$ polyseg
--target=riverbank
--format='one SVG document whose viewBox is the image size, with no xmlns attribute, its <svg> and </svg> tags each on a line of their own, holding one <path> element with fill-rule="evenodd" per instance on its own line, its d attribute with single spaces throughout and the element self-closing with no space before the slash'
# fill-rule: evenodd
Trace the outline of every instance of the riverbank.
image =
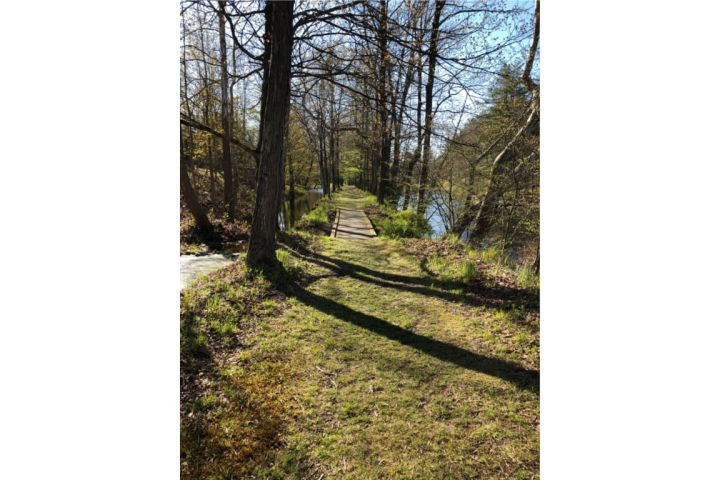
<svg viewBox="0 0 720 480">
<path fill-rule="evenodd" d="M 539 309 L 536 289 L 522 287 L 513 274 L 478 258 L 466 258 L 462 249 L 449 243 L 415 239 L 346 240 L 300 232 L 283 235 L 283 247 L 277 254 L 285 268 L 273 278 L 252 277 L 239 261 L 204 278 L 182 294 L 182 475 L 188 478 L 234 475 L 238 478 L 532 478 L 538 475 L 539 365 Z M 336 196 L 339 201 L 359 202 L 345 193 Z"/>
</svg>

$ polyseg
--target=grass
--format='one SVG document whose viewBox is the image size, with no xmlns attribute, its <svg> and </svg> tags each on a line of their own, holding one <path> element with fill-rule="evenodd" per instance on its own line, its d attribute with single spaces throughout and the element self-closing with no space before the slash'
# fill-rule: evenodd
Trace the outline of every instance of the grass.
<svg viewBox="0 0 720 480">
<path fill-rule="evenodd" d="M 460 251 L 459 257 L 442 254 L 450 249 L 438 242 L 432 259 L 419 254 L 410 241 L 381 238 L 367 241 L 345 240 L 302 233 L 284 236 L 284 247 L 277 256 L 291 276 L 268 278 L 252 275 L 236 264 L 194 284 L 183 296 L 184 358 L 197 368 L 184 367 L 182 456 L 184 478 L 337 479 L 538 478 L 539 406 L 538 384 L 539 350 L 538 314 L 534 296 L 511 278 L 495 278 L 491 266 Z M 341 200 L 359 205 L 363 198 Z"/>
<path fill-rule="evenodd" d="M 183 478 L 237 478 L 241 478 L 261 452 L 275 445 L 282 425 L 285 408 L 278 383 L 288 369 L 277 368 L 273 381 L 263 376 L 247 372 L 232 354 L 240 351 L 243 339 L 252 334 L 261 320 L 278 313 L 283 306 L 282 297 L 262 275 L 254 275 L 240 262 L 200 278 L 181 294 L 181 474 Z M 255 365 L 262 364 L 262 356 L 252 360 Z"/>
<path fill-rule="evenodd" d="M 314 233 L 330 234 L 337 209 L 336 200 L 326 197 L 321 198 L 313 209 L 303 215 L 294 227 L 295 231 L 304 231 Z"/>
</svg>

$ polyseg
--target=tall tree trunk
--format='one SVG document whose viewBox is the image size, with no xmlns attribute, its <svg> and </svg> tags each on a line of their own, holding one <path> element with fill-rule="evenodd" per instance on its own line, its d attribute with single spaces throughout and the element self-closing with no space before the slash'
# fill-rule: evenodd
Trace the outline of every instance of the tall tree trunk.
<svg viewBox="0 0 720 480">
<path fill-rule="evenodd" d="M 271 19 L 272 37 L 270 60 L 262 139 L 256 201 L 247 256 L 247 262 L 250 267 L 260 268 L 277 266 L 276 249 L 276 232 L 278 215 L 284 187 L 283 175 L 284 171 L 283 164 L 286 151 L 286 134 L 288 121 L 290 92 L 290 68 L 293 38 L 292 23 L 294 1 L 273 3 Z"/>
<path fill-rule="evenodd" d="M 181 194 L 184 201 L 194 219 L 197 230 L 200 236 L 206 241 L 211 241 L 213 238 L 213 229 L 205 210 L 200 203 L 195 190 L 190 180 L 188 172 L 187 163 L 182 137 L 182 132 L 180 132 L 180 168 Z"/>
<path fill-rule="evenodd" d="M 452 232 L 460 237 L 464 233 L 473 217 L 472 212 L 473 211 L 472 204 L 473 188 L 474 188 L 476 173 L 476 164 L 472 163 L 470 166 L 468 176 L 468 189 L 461 213 L 460 218 L 453 224 Z"/>
<path fill-rule="evenodd" d="M 539 133 L 540 113 L 540 95 L 539 86 L 532 81 L 530 76 L 539 40 L 540 18 L 540 1 L 536 0 L 534 27 L 534 34 L 522 78 L 532 96 L 527 119 L 503 150 L 496 157 L 491 168 L 489 184 L 475 216 L 475 224 L 469 238 L 470 242 L 479 242 L 488 231 L 492 223 L 492 213 L 496 209 L 501 191 L 502 179 L 505 173 L 509 171 L 512 163 L 516 158 L 515 147 L 525 135 L 535 135 Z"/>
<path fill-rule="evenodd" d="M 416 118 L 417 132 L 417 139 L 416 148 L 412 158 L 407 167 L 404 179 L 405 192 L 402 209 L 407 210 L 409 206 L 410 197 L 412 189 L 412 175 L 415 167 L 420 158 L 422 149 L 423 131 L 421 122 L 422 110 L 422 64 L 418 56 L 418 75 L 417 98 Z"/>
<path fill-rule="evenodd" d="M 413 53 L 406 70 L 404 82 L 400 96 L 400 103 L 396 117 L 394 137 L 394 148 L 393 153 L 394 155 L 390 175 L 395 197 L 402 192 L 403 185 L 398 185 L 398 175 L 400 163 L 400 150 L 402 125 L 406 106 L 407 98 L 414 74 L 417 62 L 417 68 L 421 68 L 420 63 L 420 58 L 418 54 Z M 422 35 L 418 34 L 414 41 L 414 49 L 419 52 L 422 42 Z M 411 26 L 415 30 L 420 15 L 415 14 L 412 19 Z"/>
<path fill-rule="evenodd" d="M 414 69 L 415 57 L 413 56 L 407 69 L 402 92 L 400 98 L 400 104 L 398 108 L 394 126 L 394 139 L 393 160 L 390 172 L 390 179 L 391 183 L 395 188 L 396 193 L 397 191 L 397 179 L 400 161 L 400 151 L 402 124 L 406 103 L 407 97 L 414 73 Z"/>
<path fill-rule="evenodd" d="M 261 87 L 260 120 L 259 129 L 257 150 L 261 151 L 264 132 L 263 126 L 265 118 L 268 84 L 270 65 L 270 61 L 272 38 L 272 11 L 274 2 L 266 1 L 264 9 L 265 27 L 263 35 L 263 42 L 264 48 L 262 58 L 263 74 Z M 259 176 L 259 168 L 260 158 L 258 155 L 256 163 L 256 171 Z"/>
<path fill-rule="evenodd" d="M 379 37 L 380 51 L 379 74 L 379 99 L 380 133 L 381 137 L 380 144 L 380 178 L 378 196 L 378 202 L 382 205 L 388 192 L 389 182 L 389 166 L 390 146 L 388 118 L 387 97 L 387 65 L 388 61 L 387 42 L 387 0 L 381 0 Z"/>
<path fill-rule="evenodd" d="M 230 100 L 229 95 L 227 55 L 225 28 L 225 0 L 219 0 L 218 5 L 220 12 L 218 15 L 219 23 L 220 47 L 221 73 L 221 90 L 222 94 L 221 109 L 221 114 L 223 133 L 223 150 L 222 161 L 224 192 L 224 203 L 226 213 L 232 221 L 235 217 L 235 189 L 233 185 L 233 176 L 231 156 Z"/>
<path fill-rule="evenodd" d="M 445 4 L 445 0 L 436 0 L 435 9 L 432 25 L 431 35 L 428 58 L 429 63 L 428 78 L 426 86 L 426 92 L 425 129 L 419 190 L 418 195 L 418 206 L 417 211 L 421 216 L 425 216 L 426 206 L 426 194 L 430 153 L 430 146 L 432 127 L 433 114 L 432 107 L 433 91 L 438 44 L 440 18 Z"/>
</svg>

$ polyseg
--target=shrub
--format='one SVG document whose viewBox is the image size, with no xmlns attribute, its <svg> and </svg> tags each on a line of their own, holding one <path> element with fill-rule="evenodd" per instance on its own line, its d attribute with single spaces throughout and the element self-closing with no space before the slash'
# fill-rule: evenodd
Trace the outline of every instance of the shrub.
<svg viewBox="0 0 720 480">
<path fill-rule="evenodd" d="M 391 213 L 388 217 L 378 220 L 377 225 L 380 235 L 396 238 L 422 237 L 432 235 L 432 229 L 424 217 L 410 210 Z"/>
</svg>

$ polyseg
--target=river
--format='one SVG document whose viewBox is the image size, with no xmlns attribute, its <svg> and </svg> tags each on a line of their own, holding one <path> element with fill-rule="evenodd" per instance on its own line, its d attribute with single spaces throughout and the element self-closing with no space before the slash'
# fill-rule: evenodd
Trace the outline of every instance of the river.
<svg viewBox="0 0 720 480">
<path fill-rule="evenodd" d="M 288 226 L 293 227 L 301 217 L 315 207 L 323 195 L 321 188 L 315 188 L 301 193 L 297 192 L 293 209 L 290 201 L 285 201 L 278 220 L 280 229 L 285 231 Z"/>
</svg>

